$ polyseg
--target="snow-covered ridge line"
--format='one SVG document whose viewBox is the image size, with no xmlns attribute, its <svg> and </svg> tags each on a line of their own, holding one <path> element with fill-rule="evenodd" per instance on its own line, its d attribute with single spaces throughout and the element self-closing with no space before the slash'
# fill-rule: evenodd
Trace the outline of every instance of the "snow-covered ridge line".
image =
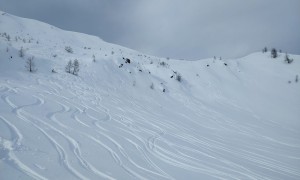
<svg viewBox="0 0 300 180">
<path fill-rule="evenodd" d="M 37 21 L 21 18 L 1 12 L 0 19 L 0 179 L 226 179 L 300 179 L 300 173 L 300 110 L 300 84 L 297 78 L 300 74 L 300 55 L 288 55 L 294 61 L 288 64 L 285 60 L 285 54 L 279 52 L 277 58 L 272 58 L 270 53 L 257 52 L 239 59 L 225 59 L 221 60 L 212 58 L 199 61 L 182 61 L 151 56 L 113 44 L 107 43 L 96 37 L 83 34 L 65 31 Z M 65 70 L 68 61 L 79 60 L 79 69 L 77 77 Z M 31 73 L 25 66 L 28 60 L 33 57 L 36 71 Z"/>
</svg>

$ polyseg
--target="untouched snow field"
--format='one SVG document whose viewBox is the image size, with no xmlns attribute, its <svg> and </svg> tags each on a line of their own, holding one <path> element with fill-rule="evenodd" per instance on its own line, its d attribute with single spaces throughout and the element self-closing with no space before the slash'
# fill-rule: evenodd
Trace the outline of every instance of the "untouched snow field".
<svg viewBox="0 0 300 180">
<path fill-rule="evenodd" d="M 107 43 L 96 37 L 78 33 L 65 31 L 37 21 L 17 17 L 0 11 L 0 180 L 23 179 L 192 179 L 300 179 L 300 82 L 296 82 L 296 75 L 300 75 L 300 55 L 289 55 L 295 60 L 290 64 L 284 63 L 284 54 L 280 53 L 278 58 L 272 59 L 269 53 L 254 53 L 239 59 L 208 59 L 196 61 L 175 60 L 150 56 L 119 46 Z M 80 65 L 79 75 L 75 76 L 65 72 L 67 62 L 78 58 Z M 27 59 L 33 55 L 37 71 L 30 74 L 24 67 Z M 74 53 L 69 53 L 64 49 L 70 45 Z M 18 57 L 22 46 L 25 57 Z M 181 74 L 181 82 L 174 79 Z M 125 63 L 126 58 L 130 59 L 130 63 Z M 52 68 L 58 73 L 51 73 Z"/>
</svg>

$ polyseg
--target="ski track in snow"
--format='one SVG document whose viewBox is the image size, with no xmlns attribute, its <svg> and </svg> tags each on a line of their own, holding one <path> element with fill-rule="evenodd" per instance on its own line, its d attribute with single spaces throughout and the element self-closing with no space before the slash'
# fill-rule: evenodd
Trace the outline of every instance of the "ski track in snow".
<svg viewBox="0 0 300 180">
<path fill-rule="evenodd" d="M 283 179 L 295 180 L 300 178 L 300 139 L 298 113 L 299 105 L 296 93 L 300 87 L 295 78 L 299 75 L 299 55 L 291 55 L 294 60 L 293 64 L 285 64 L 282 53 L 276 60 L 270 58 L 268 54 L 254 53 L 241 59 L 225 60 L 182 61 L 155 57 L 104 42 L 98 38 L 78 33 L 68 32 L 34 21 L 13 16 L 6 13 L 1 13 L 0 20 L 0 112 L 0 179 L 26 178 L 31 179 L 201 179 L 260 179 L 264 180 Z M 68 59 L 80 59 L 80 76 L 70 75 L 64 72 L 64 66 Z M 39 70 L 35 73 L 25 72 L 23 64 L 29 56 L 34 56 Z M 182 74 L 182 81 L 178 82 L 170 77 L 176 73 Z M 71 45 L 74 53 L 67 53 L 64 48 Z M 19 49 L 24 47 L 25 57 L 19 57 Z M 124 63 L 125 58 L 130 58 L 130 63 Z M 34 38 L 31 43 L 26 41 L 30 37 Z M 7 32 L 13 39 L 5 38 Z M 97 62 L 92 62 L 92 57 L 96 58 Z M 154 84 L 154 88 L 150 90 L 150 84 Z M 165 67 L 161 62 L 167 62 Z"/>
<path fill-rule="evenodd" d="M 5 123 L 9 128 L 11 133 L 12 133 L 12 140 L 8 140 L 1 138 L 0 150 L 1 154 L 4 152 L 5 159 L 3 160 L 13 165 L 16 167 L 25 174 L 29 176 L 34 179 L 39 179 L 44 180 L 48 178 L 46 178 L 36 172 L 25 164 L 18 158 L 14 152 L 17 148 L 23 144 L 21 144 L 22 142 L 23 136 L 19 129 L 11 123 L 6 119 L 4 117 L 0 116 L 1 121 Z M 3 157 L 1 158 L 2 160 L 3 158 Z"/>
<path fill-rule="evenodd" d="M 182 124 L 161 121 L 161 114 L 151 113 L 151 121 L 144 119 L 148 112 L 134 102 L 129 102 L 136 108 L 120 110 L 135 116 L 138 120 L 120 114 L 112 116 L 109 108 L 100 104 L 104 97 L 99 97 L 94 89 L 77 86 L 70 84 L 70 89 L 74 89 L 72 99 L 59 95 L 63 88 L 52 79 L 49 84 L 55 84 L 55 88 L 38 78 L 35 84 L 31 85 L 35 90 L 39 90 L 38 95 L 30 95 L 33 103 L 20 105 L 14 102 L 13 97 L 22 94 L 20 90 L 26 91 L 26 87 L 21 87 L 11 88 L 12 82 L 1 84 L 1 99 L 12 108 L 12 113 L 21 120 L 32 125 L 46 138 L 57 153 L 58 161 L 74 177 L 81 179 L 92 179 L 91 173 L 100 178 L 109 179 L 117 178 L 107 173 L 102 171 L 85 157 L 82 152 L 88 150 L 82 147 L 76 137 L 80 136 L 82 140 L 92 142 L 109 153 L 114 162 L 130 176 L 139 179 L 149 179 L 154 177 L 160 179 L 174 179 L 171 174 L 163 169 L 157 162 L 160 161 L 174 167 L 220 179 L 271 179 L 240 165 L 233 160 L 227 159 L 228 155 L 245 160 L 259 167 L 292 179 L 300 176 L 299 170 L 280 162 L 246 149 L 233 148 L 227 145 L 227 140 L 220 137 L 212 139 L 202 137 L 198 137 L 188 134 L 188 127 Z M 208 113 L 201 113 L 189 104 L 198 102 L 190 102 L 186 105 L 192 110 L 196 116 L 208 119 L 224 131 L 232 131 L 232 129 L 239 131 L 241 135 L 251 138 L 262 138 L 271 143 L 275 143 L 295 149 L 300 149 L 297 145 L 288 144 L 256 132 L 253 127 L 239 126 L 233 121 L 214 111 L 207 109 Z M 26 166 L 17 156 L 14 152 L 17 146 L 22 146 L 23 134 L 18 125 L 0 115 L 1 120 L 8 126 L 12 134 L 12 140 L 1 140 L 6 142 L 4 148 L 7 161 L 14 164 L 25 174 L 34 179 L 47 179 L 42 171 L 37 171 L 32 167 Z M 32 115 L 31 110 L 42 108 L 48 103 L 54 104 L 56 110 L 50 111 L 43 118 Z M 202 129 L 215 129 L 211 124 L 207 126 L 189 118 L 184 115 L 179 116 Z M 88 96 L 95 96 L 97 103 L 92 106 L 83 101 L 77 101 L 76 97 L 84 98 Z M 127 152 L 129 145 L 135 147 L 135 153 L 141 158 L 143 163 L 130 156 L 131 153 Z M 72 125 L 63 119 L 62 115 L 74 120 Z M 256 147 L 258 152 L 263 151 L 270 153 L 266 148 L 260 149 Z M 69 146 L 62 143 L 62 139 L 67 142 Z M 43 164 L 39 164 L 38 169 L 42 169 Z M 118 130 L 122 135 L 117 134 L 114 130 Z M 290 157 L 299 161 L 299 157 Z M 78 161 L 73 162 L 74 158 Z M 181 146 L 180 142 L 184 142 Z"/>
</svg>

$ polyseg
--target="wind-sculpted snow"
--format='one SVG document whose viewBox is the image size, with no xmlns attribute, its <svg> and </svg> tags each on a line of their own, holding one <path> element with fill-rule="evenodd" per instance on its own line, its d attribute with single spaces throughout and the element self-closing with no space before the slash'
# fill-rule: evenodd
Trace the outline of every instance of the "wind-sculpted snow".
<svg viewBox="0 0 300 180">
<path fill-rule="evenodd" d="M 279 59 L 271 59 L 267 54 L 255 53 L 237 60 L 219 60 L 209 59 L 198 61 L 185 61 L 171 60 L 145 55 L 129 49 L 107 43 L 96 37 L 61 30 L 32 20 L 23 19 L 1 12 L 0 19 L 0 92 L 0 179 L 223 179 L 300 179 L 300 95 L 300 83 L 296 81 L 295 76 L 300 73 L 300 58 L 296 55 L 291 56 L 295 61 L 291 64 L 284 63 L 283 54 L 279 54 Z M 79 76 L 74 76 L 63 71 L 68 60 L 80 59 Z M 38 71 L 34 73 L 25 72 L 24 61 L 28 56 L 35 56 Z M 178 72 L 183 77 L 180 82 L 172 78 Z M 21 47 L 25 49 L 25 57 L 21 58 L 18 54 Z M 5 39 L 2 32 L 11 33 L 12 40 Z M 65 46 L 72 46 L 74 53 L 69 53 L 64 50 Z M 130 58 L 130 63 L 124 62 L 125 58 Z M 91 61 L 94 54 L 97 62 Z"/>
</svg>

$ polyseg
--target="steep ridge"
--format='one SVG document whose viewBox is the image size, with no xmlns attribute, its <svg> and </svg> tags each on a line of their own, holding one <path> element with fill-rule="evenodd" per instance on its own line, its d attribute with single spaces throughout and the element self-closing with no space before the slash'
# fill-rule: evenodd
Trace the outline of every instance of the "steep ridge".
<svg viewBox="0 0 300 180">
<path fill-rule="evenodd" d="M 123 47 L 105 42 L 97 37 L 63 30 L 38 21 L 17 17 L 0 11 L 0 172 L 0 179 L 300 179 L 300 82 L 296 82 L 296 76 L 300 74 L 300 55 L 289 55 L 294 61 L 287 65 L 281 52 L 276 59 L 271 58 L 270 54 L 257 52 L 240 59 L 207 59 L 196 61 L 188 61 L 154 57 Z M 64 71 L 67 61 L 79 59 L 80 67 L 79 75 L 75 76 Z M 32 74 L 24 67 L 28 58 L 33 56 L 37 71 Z M 20 57 L 21 48 L 25 57 Z M 65 50 L 69 48 L 73 49 L 71 53 Z"/>
</svg>

